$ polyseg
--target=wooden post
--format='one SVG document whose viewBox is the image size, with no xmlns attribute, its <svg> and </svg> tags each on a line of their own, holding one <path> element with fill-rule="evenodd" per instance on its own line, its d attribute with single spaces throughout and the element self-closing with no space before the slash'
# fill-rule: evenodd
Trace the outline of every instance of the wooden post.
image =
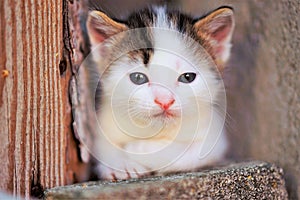
<svg viewBox="0 0 300 200">
<path fill-rule="evenodd" d="M 79 161 L 76 144 L 71 129 L 72 118 L 68 95 L 68 85 L 72 72 L 71 68 L 72 50 L 68 26 L 68 0 L 44 1 L 26 0 L 22 1 L 14 0 L 0 0 L 0 7 L 0 91 L 0 155 L 1 159 L 0 166 L 0 189 L 18 195 L 28 198 L 32 196 L 39 196 L 43 189 L 72 183 L 86 179 L 85 166 Z"/>
</svg>

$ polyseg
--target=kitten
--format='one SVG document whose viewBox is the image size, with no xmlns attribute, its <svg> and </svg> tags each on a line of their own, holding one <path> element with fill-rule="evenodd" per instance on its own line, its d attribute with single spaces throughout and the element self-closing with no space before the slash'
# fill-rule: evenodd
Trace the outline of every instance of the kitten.
<svg viewBox="0 0 300 200">
<path fill-rule="evenodd" d="M 194 19 L 189 16 L 176 11 L 169 11 L 164 6 L 140 11 L 129 16 L 126 22 L 115 21 L 101 11 L 91 11 L 88 17 L 87 27 L 92 49 L 90 57 L 95 63 L 94 67 L 89 66 L 85 69 L 87 74 L 97 74 L 100 80 L 89 80 L 94 87 L 90 87 L 91 93 L 97 92 L 95 88 L 101 89 L 100 98 L 95 94 L 96 119 L 98 123 L 94 125 L 97 129 L 93 136 L 89 150 L 99 161 L 96 168 L 96 173 L 103 179 L 124 179 L 140 177 L 152 173 L 162 173 L 178 171 L 188 171 L 220 161 L 223 157 L 227 147 L 227 143 L 223 128 L 226 109 L 226 99 L 220 73 L 229 57 L 231 45 L 231 39 L 234 27 L 233 10 L 228 7 L 222 7 L 198 19 Z"/>
</svg>

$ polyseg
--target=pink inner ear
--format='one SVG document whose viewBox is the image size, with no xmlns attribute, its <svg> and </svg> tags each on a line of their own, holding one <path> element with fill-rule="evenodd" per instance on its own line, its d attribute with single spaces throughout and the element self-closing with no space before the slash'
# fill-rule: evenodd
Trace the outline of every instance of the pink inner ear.
<svg viewBox="0 0 300 200">
<path fill-rule="evenodd" d="M 231 29 L 229 25 L 224 25 L 220 27 L 212 33 L 211 37 L 218 42 L 222 42 L 228 38 L 230 33 Z"/>
<path fill-rule="evenodd" d="M 211 37 L 215 40 L 217 41 L 217 45 L 215 47 L 215 53 L 218 55 L 222 55 L 222 54 L 225 50 L 225 46 L 228 38 L 231 30 L 229 26 L 225 25 L 219 28 L 213 33 L 212 33 Z"/>
<path fill-rule="evenodd" d="M 90 35 L 92 38 L 90 39 L 94 40 L 91 42 L 100 43 L 106 39 L 107 38 L 106 34 L 101 31 L 101 30 L 93 28 L 91 28 L 90 31 Z"/>
<path fill-rule="evenodd" d="M 215 54 L 218 59 L 224 62 L 228 59 L 230 51 L 230 42 L 232 34 L 233 22 L 231 18 L 230 17 L 226 17 L 226 18 L 219 19 L 215 21 L 210 25 L 213 27 L 215 27 L 215 29 L 210 31 L 210 36 L 213 41 L 213 49 Z"/>
</svg>

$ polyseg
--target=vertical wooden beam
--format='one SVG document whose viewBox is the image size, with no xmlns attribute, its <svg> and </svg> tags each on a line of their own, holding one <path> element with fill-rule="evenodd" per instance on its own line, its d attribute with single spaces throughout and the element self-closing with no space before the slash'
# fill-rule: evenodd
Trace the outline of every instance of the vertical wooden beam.
<svg viewBox="0 0 300 200">
<path fill-rule="evenodd" d="M 22 1 L 14 0 L 1 0 L 0 5 L 0 76 L 0 155 L 1 159 L 0 166 L 0 190 L 5 190 L 17 195 L 24 196 L 28 198 L 32 195 L 38 196 L 43 189 L 83 180 L 84 173 L 78 172 L 80 164 L 77 154 L 76 143 L 72 134 L 71 125 L 71 110 L 68 97 L 68 86 L 71 73 L 71 51 L 66 50 L 64 40 L 70 40 L 68 33 L 64 34 L 67 29 L 68 13 L 68 0 L 44 1 L 26 0 Z"/>
</svg>

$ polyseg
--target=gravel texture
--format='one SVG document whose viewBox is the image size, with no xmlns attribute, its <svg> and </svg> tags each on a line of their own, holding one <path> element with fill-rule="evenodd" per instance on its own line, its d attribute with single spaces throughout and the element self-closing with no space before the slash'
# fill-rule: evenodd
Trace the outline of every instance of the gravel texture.
<svg viewBox="0 0 300 200">
<path fill-rule="evenodd" d="M 49 200 L 52 199 L 119 199 L 288 199 L 287 192 L 285 186 L 285 182 L 283 178 L 283 170 L 272 164 L 258 161 L 253 162 L 234 164 L 224 167 L 200 172 L 186 173 L 140 179 L 133 179 L 125 181 L 112 182 L 102 181 L 84 183 L 50 189 L 45 191 L 45 199 Z"/>
</svg>

